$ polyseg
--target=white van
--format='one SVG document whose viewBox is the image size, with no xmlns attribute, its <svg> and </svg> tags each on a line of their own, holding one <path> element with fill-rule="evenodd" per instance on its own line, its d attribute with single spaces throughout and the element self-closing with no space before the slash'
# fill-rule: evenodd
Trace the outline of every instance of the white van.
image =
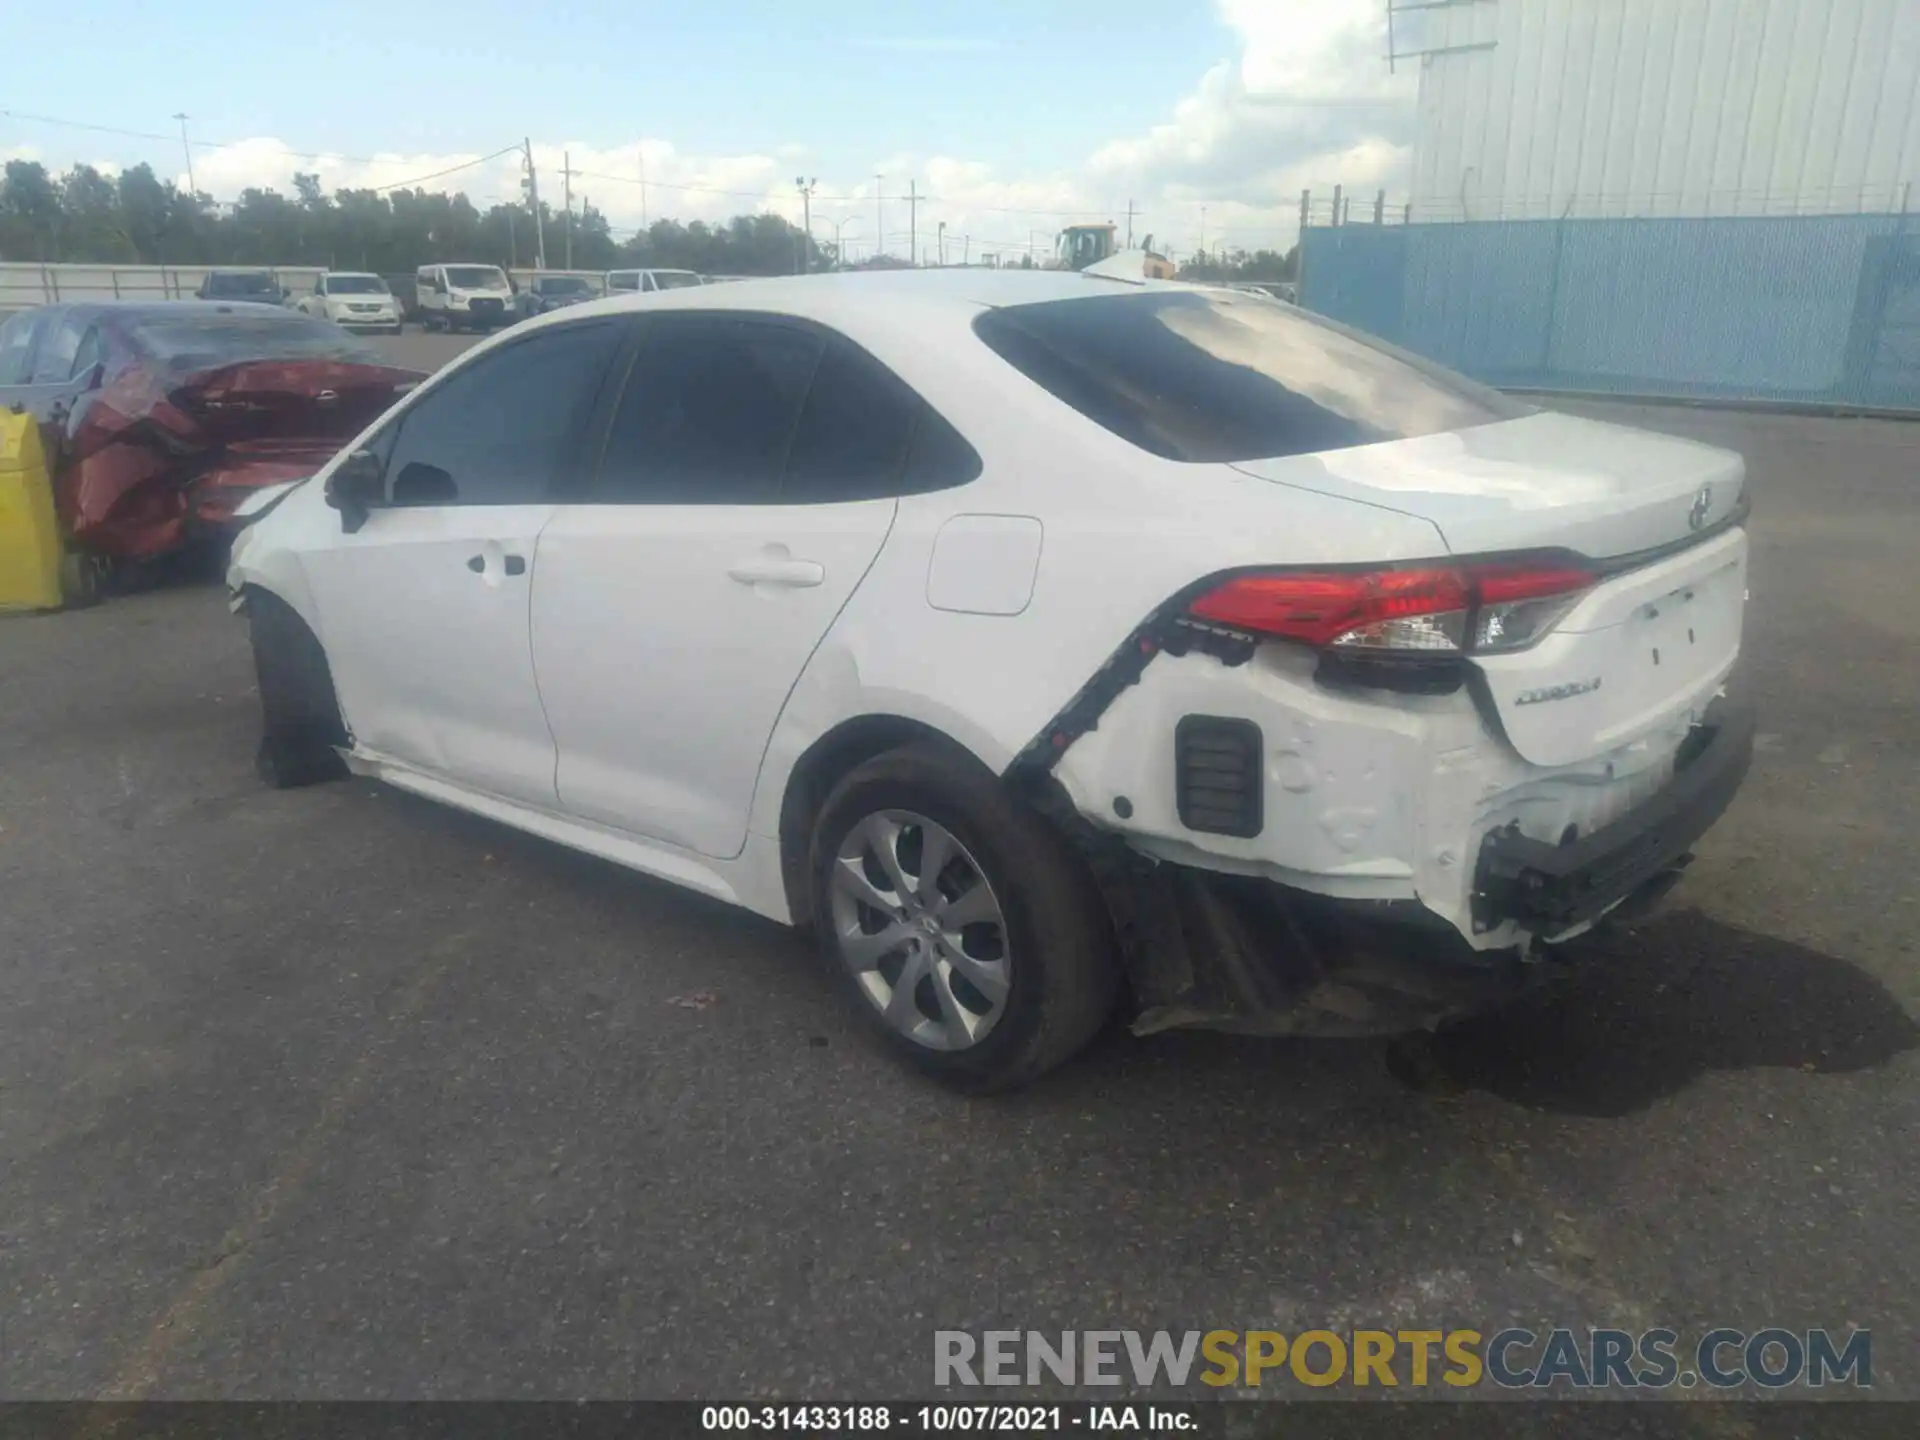
<svg viewBox="0 0 1920 1440">
<path fill-rule="evenodd" d="M 635 269 L 610 271 L 606 276 L 606 294 L 611 295 L 626 293 L 647 293 L 701 285 L 706 282 L 701 275 L 693 271 L 674 269 Z"/>
<path fill-rule="evenodd" d="M 511 323 L 513 317 L 514 291 L 505 272 L 496 265 L 449 263 L 418 267 L 416 275 L 416 306 L 424 330 L 469 328 L 484 331 Z"/>
</svg>

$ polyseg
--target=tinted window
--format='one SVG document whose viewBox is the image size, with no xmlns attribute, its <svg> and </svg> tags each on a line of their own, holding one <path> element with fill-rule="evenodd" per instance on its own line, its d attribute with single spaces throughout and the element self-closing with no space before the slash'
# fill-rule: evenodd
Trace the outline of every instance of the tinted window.
<svg viewBox="0 0 1920 1440">
<path fill-rule="evenodd" d="M 317 358 L 377 364 L 387 363 L 380 353 L 331 324 L 295 312 L 260 309 L 245 313 L 171 315 L 161 311 L 143 315 L 132 322 L 132 334 L 141 351 L 175 369 L 209 368 L 248 359 L 273 358 Z"/>
<path fill-rule="evenodd" d="M 765 504 L 774 498 L 823 343 L 810 332 L 754 321 L 689 315 L 659 317 L 649 323 L 612 424 L 593 497 L 605 503 Z"/>
<path fill-rule="evenodd" d="M 966 484 L 980 476 L 983 467 L 978 453 L 947 421 L 929 406 L 923 405 L 900 490 L 902 494 L 922 493 Z"/>
<path fill-rule="evenodd" d="M 599 390 L 619 344 L 620 328 L 609 321 L 544 330 L 489 354 L 452 375 L 401 417 L 398 437 L 387 466 L 388 495 L 394 505 L 523 504 L 543 501 L 591 416 Z"/>
<path fill-rule="evenodd" d="M 266 273 L 243 273 L 239 274 L 217 274 L 209 276 L 204 291 L 208 297 L 229 298 L 279 298 L 280 287 Z"/>
<path fill-rule="evenodd" d="M 783 502 L 799 503 L 861 500 L 897 494 L 922 402 L 899 378 L 849 343 L 837 340 L 828 345 L 815 375 L 792 444 L 780 496 Z"/>
<path fill-rule="evenodd" d="M 630 272 L 625 273 L 614 273 L 609 276 L 608 288 L 615 291 L 626 290 L 636 290 L 638 286 L 638 276 Z"/>
<path fill-rule="evenodd" d="M 1527 413 L 1526 408 L 1462 378 L 1300 312 L 1249 297 L 1189 292 L 1149 292 L 1056 301 L 990 310 L 974 321 L 977 335 L 1024 375 L 1096 423 L 1153 454 L 1179 461 L 1216 462 L 1304 454 L 1472 426 Z"/>
</svg>

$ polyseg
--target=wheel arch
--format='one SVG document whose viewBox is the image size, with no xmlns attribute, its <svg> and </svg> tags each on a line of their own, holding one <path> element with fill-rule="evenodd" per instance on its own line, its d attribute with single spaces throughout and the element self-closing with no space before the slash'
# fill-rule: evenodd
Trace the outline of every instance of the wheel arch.
<svg viewBox="0 0 1920 1440">
<path fill-rule="evenodd" d="M 787 774 L 778 817 L 778 834 L 781 878 L 787 904 L 796 924 L 805 926 L 813 908 L 809 892 L 808 853 L 813 823 L 829 793 L 842 777 L 871 758 L 908 744 L 927 743 L 949 751 L 962 766 L 977 767 L 983 782 L 998 783 L 1000 778 L 974 751 L 933 725 L 898 714 L 866 713 L 842 720 L 813 741 L 800 755 Z"/>
</svg>

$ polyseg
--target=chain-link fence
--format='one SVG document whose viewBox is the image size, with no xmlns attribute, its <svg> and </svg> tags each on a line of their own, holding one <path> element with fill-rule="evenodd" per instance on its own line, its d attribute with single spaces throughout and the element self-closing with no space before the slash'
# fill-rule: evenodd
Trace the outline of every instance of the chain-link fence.
<svg viewBox="0 0 1920 1440">
<path fill-rule="evenodd" d="M 1308 228 L 1303 237 L 1302 304 L 1497 386 L 1560 391 L 1745 400 L 1920 411 L 1920 217 L 1885 214 L 1732 218 L 1586 219 Z"/>
</svg>

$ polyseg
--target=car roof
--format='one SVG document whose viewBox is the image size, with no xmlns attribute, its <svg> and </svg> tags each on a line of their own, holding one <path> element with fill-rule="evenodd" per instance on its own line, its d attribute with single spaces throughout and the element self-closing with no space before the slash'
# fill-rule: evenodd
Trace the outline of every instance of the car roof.
<svg viewBox="0 0 1920 1440">
<path fill-rule="evenodd" d="M 627 294 L 596 302 L 600 309 L 739 309 L 790 313 L 834 324 L 869 311 L 873 305 L 906 302 L 971 310 L 1122 293 L 1149 285 L 1156 289 L 1199 289 L 1179 282 L 1131 282 L 1084 275 L 1076 272 L 953 267 L 933 270 L 892 270 L 777 277 L 747 277 L 724 286 L 689 288 L 639 296 Z M 595 309 L 584 305 L 568 313 L 576 320 Z"/>
</svg>

